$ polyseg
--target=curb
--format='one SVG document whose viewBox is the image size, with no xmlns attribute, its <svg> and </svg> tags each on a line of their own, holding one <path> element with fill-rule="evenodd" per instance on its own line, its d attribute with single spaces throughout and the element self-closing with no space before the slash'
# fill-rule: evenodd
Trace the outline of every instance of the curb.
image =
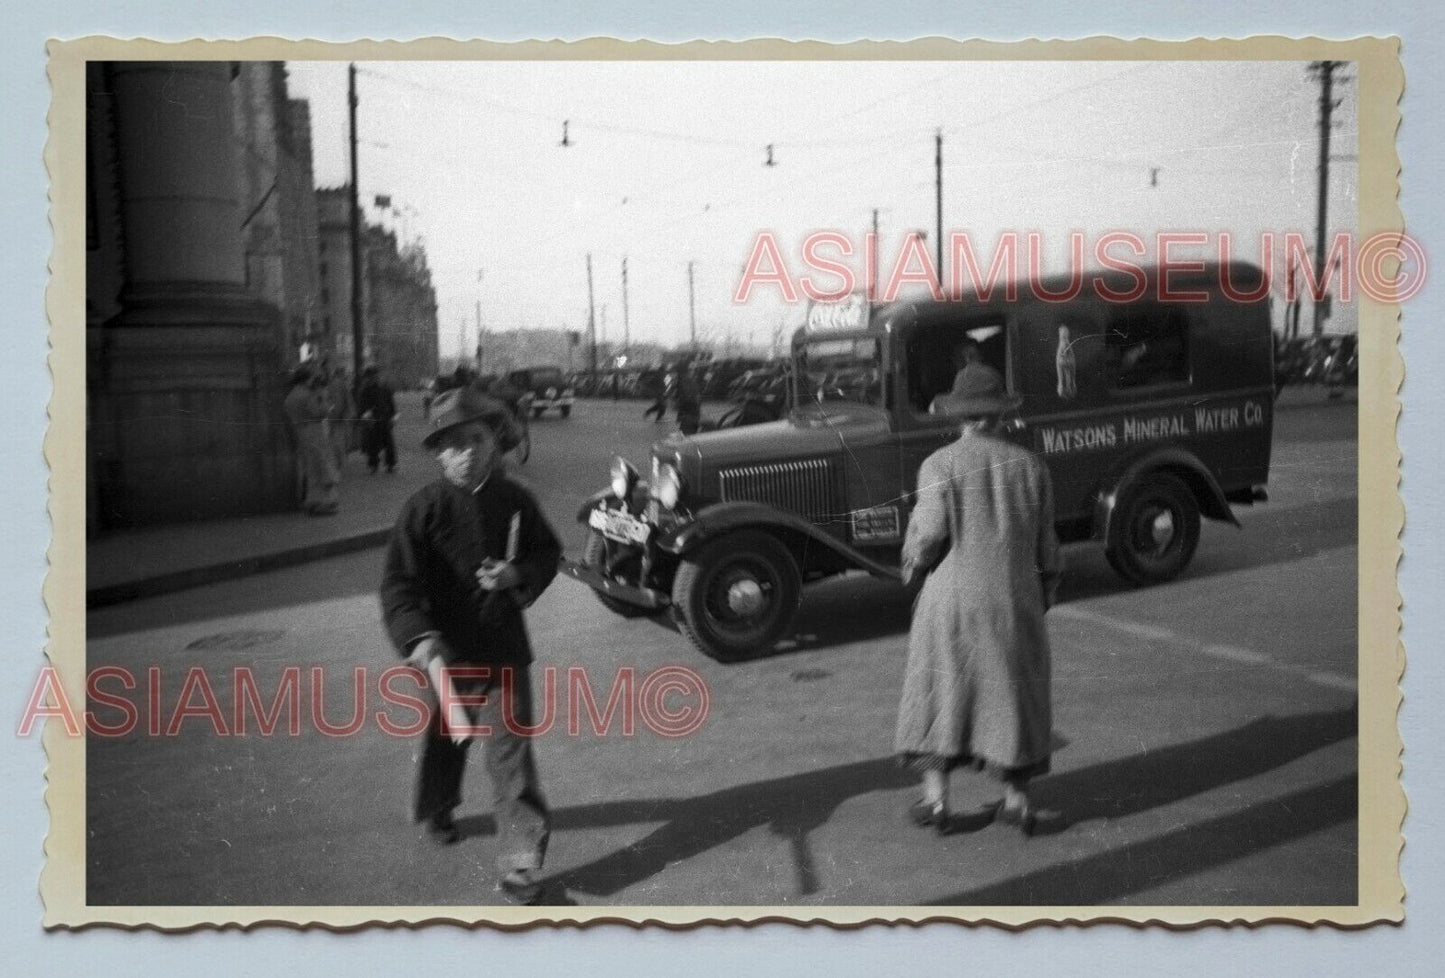
<svg viewBox="0 0 1445 978">
<path fill-rule="evenodd" d="M 280 551 L 157 575 L 147 578 L 100 587 L 86 592 L 86 610 L 124 603 L 301 564 L 383 545 L 391 535 L 392 526 L 380 528 Z"/>
</svg>

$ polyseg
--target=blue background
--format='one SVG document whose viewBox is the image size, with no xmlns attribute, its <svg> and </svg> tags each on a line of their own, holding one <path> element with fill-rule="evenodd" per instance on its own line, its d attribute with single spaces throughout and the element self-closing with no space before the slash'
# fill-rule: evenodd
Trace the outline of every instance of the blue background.
<svg viewBox="0 0 1445 978">
<path fill-rule="evenodd" d="M 42 441 L 50 392 L 43 293 L 51 244 L 42 153 L 49 96 L 43 53 L 46 38 L 101 34 L 177 39 L 269 35 L 331 39 L 485 36 L 497 40 L 605 35 L 666 41 L 773 36 L 841 41 L 938 35 L 999 39 L 1113 35 L 1175 38 L 1284 34 L 1346 38 L 1365 34 L 1401 36 L 1407 82 L 1399 144 L 1403 160 L 1402 203 L 1409 228 L 1433 255 L 1445 195 L 1442 139 L 1445 5 L 1326 2 L 1167 4 L 1047 2 L 829 4 L 742 1 L 683 7 L 661 2 L 559 3 L 539 11 L 428 0 L 351 0 L 344 4 L 306 0 L 217 0 L 201 5 L 72 0 L 56 11 L 38 3 L 8 5 L 3 41 L 0 170 L 0 323 L 6 355 L 0 358 L 0 453 L 8 544 L 3 549 L 4 695 L 0 695 L 0 782 L 7 794 L 0 837 L 0 952 L 11 974 L 102 967 L 104 974 L 318 972 L 346 969 L 351 975 L 430 973 L 546 974 L 573 970 L 595 976 L 684 971 L 694 975 L 780 973 L 889 974 L 905 961 L 911 973 L 1058 969 L 1061 973 L 1240 974 L 1438 973 L 1445 875 L 1441 821 L 1444 670 L 1438 637 L 1445 633 L 1441 509 L 1445 451 L 1436 425 L 1445 414 L 1440 271 L 1405 311 L 1403 351 L 1409 367 L 1400 432 L 1408 523 L 1400 579 L 1406 605 L 1404 641 L 1410 655 L 1401 725 L 1406 745 L 1405 784 L 1411 803 L 1404 860 L 1407 924 L 1355 932 L 1277 927 L 1178 933 L 1111 926 L 1008 932 L 943 925 L 843 933 L 781 925 L 675 933 L 614 927 L 507 934 L 449 928 L 333 934 L 279 929 L 175 936 L 107 930 L 44 933 L 37 887 L 46 822 L 40 737 L 15 738 L 19 715 L 41 661 L 46 617 L 40 594 L 49 535 Z"/>
</svg>

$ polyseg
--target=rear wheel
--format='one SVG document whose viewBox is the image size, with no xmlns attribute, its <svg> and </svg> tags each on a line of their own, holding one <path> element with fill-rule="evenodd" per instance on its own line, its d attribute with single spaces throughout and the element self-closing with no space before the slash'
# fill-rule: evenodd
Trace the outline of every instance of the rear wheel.
<svg viewBox="0 0 1445 978">
<path fill-rule="evenodd" d="M 1122 576 L 1133 583 L 1143 585 L 1160 583 L 1173 579 L 1188 565 L 1198 544 L 1200 532 L 1200 514 L 1197 500 L 1187 486 L 1175 476 L 1157 473 L 1145 477 L 1125 491 L 1112 520 L 1106 555 L 1111 566 Z"/>
<path fill-rule="evenodd" d="M 632 585 L 640 584 L 641 555 L 633 548 L 607 540 L 600 532 L 593 530 L 589 534 L 581 562 L 607 576 Z M 652 612 L 648 609 L 617 600 L 599 592 L 594 592 L 603 606 L 621 617 L 632 618 L 649 616 Z"/>
<path fill-rule="evenodd" d="M 799 600 L 802 578 L 792 554 L 775 538 L 763 532 L 747 530 L 728 534 L 707 543 L 681 563 L 673 585 L 672 600 L 680 628 L 701 652 L 721 662 L 738 661 L 768 652 L 792 624 Z"/>
</svg>

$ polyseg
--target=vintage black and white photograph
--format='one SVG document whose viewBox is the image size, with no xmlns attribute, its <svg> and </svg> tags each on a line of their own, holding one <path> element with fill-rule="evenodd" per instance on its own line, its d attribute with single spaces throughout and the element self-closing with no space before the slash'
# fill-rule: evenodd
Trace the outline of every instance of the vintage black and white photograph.
<svg viewBox="0 0 1445 978">
<path fill-rule="evenodd" d="M 52 73 L 72 80 L 72 205 L 73 317 L 52 319 L 74 361 L 56 395 L 74 406 L 70 537 L 79 542 L 73 655 L 39 677 L 28 710 L 70 772 L 52 788 L 51 913 L 69 922 L 704 919 L 1297 919 L 1359 923 L 1399 917 L 1394 540 L 1395 308 L 1419 288 L 1425 260 L 1392 209 L 1395 50 L 1383 41 L 1090 46 L 831 48 L 498 47 L 159 46 L 94 41 L 52 51 Z"/>
</svg>

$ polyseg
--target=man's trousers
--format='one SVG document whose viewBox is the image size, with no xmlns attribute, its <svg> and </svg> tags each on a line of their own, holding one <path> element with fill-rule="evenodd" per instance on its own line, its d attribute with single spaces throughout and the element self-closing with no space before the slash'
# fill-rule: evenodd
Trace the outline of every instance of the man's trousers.
<svg viewBox="0 0 1445 978">
<path fill-rule="evenodd" d="M 532 750 L 531 737 L 524 732 L 533 724 L 532 692 L 528 665 L 491 665 L 487 678 L 455 676 L 453 683 L 476 727 L 492 789 L 492 808 L 498 836 L 497 864 L 504 872 L 513 869 L 541 869 L 550 833 L 550 814 L 540 785 Z M 450 812 L 460 805 L 463 773 L 471 740 L 456 745 L 442 729 L 441 710 L 437 710 L 419 747 L 414 815 L 419 822 Z M 457 665 L 457 671 L 472 667 Z"/>
</svg>

